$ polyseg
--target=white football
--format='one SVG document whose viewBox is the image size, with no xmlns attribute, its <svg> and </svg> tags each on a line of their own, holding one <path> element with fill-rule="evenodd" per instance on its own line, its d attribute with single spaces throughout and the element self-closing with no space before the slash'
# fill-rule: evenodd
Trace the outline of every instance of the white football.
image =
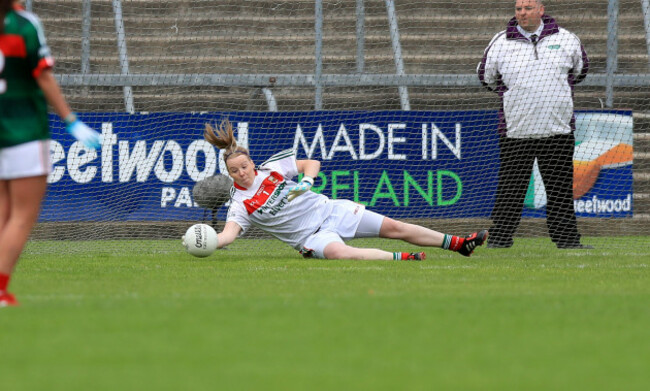
<svg viewBox="0 0 650 391">
<path fill-rule="evenodd" d="M 218 248 L 218 238 L 217 233 L 210 225 L 204 224 L 195 224 L 188 229 L 182 238 L 182 242 L 188 253 L 196 257 L 206 257 L 212 254 Z"/>
</svg>

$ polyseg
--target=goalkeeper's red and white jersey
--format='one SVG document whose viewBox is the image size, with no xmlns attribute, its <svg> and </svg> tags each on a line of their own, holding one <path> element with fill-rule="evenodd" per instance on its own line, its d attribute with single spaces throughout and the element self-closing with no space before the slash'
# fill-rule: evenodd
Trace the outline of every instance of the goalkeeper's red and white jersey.
<svg viewBox="0 0 650 391">
<path fill-rule="evenodd" d="M 256 169 L 256 175 L 253 185 L 247 189 L 235 184 L 231 193 L 231 202 L 228 212 L 227 220 L 237 223 L 242 229 L 241 236 L 253 225 L 283 241 L 299 251 L 306 238 L 318 230 L 325 219 L 331 214 L 333 205 L 330 199 L 326 196 L 309 191 L 297 197 L 289 203 L 287 196 L 289 189 L 297 183 L 291 179 L 299 175 L 293 150 L 286 150 L 274 155 Z"/>
</svg>

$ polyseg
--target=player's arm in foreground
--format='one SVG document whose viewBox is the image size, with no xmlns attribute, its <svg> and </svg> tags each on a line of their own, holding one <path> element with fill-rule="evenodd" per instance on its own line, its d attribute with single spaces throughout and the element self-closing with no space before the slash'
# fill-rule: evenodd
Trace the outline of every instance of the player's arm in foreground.
<svg viewBox="0 0 650 391">
<path fill-rule="evenodd" d="M 320 171 L 321 164 L 320 161 L 314 160 L 296 160 L 296 165 L 299 173 L 303 173 L 303 177 L 299 183 L 290 189 L 287 197 L 289 201 L 290 201 L 310 190 L 314 183 L 314 180 Z"/>
<path fill-rule="evenodd" d="M 100 138 L 99 133 L 89 127 L 81 121 L 77 119 L 76 115 L 72 112 L 63 95 L 51 69 L 46 69 L 41 72 L 36 79 L 37 83 L 43 92 L 47 101 L 58 115 L 63 119 L 66 124 L 66 130 L 87 147 L 96 149 L 100 147 Z"/>
<path fill-rule="evenodd" d="M 242 229 L 238 224 L 232 221 L 228 221 L 225 225 L 223 230 L 217 236 L 218 240 L 218 244 L 217 248 L 223 248 L 235 241 L 235 240 L 239 235 Z"/>
</svg>

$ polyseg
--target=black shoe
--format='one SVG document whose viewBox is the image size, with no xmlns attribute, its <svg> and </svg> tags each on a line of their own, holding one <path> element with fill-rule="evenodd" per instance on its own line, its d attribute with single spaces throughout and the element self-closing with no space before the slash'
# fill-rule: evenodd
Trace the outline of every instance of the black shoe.
<svg viewBox="0 0 650 391">
<path fill-rule="evenodd" d="M 557 244 L 557 248 L 560 249 L 594 249 L 594 246 L 590 245 L 586 245 L 578 243 L 572 243 L 570 244 Z"/>
<path fill-rule="evenodd" d="M 458 251 L 460 254 L 469 257 L 473 252 L 476 247 L 482 245 L 487 239 L 489 234 L 487 230 L 483 230 L 472 234 L 466 237 L 461 247 Z"/>
</svg>

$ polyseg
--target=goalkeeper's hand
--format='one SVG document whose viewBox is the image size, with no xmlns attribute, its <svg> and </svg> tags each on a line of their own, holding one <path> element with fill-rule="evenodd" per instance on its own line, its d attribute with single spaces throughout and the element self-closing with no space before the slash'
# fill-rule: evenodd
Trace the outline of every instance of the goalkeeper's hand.
<svg viewBox="0 0 650 391">
<path fill-rule="evenodd" d="M 290 189 L 287 197 L 288 201 L 292 201 L 292 200 L 310 190 L 314 183 L 314 179 L 308 176 L 303 176 L 301 182 L 294 186 Z"/>
<path fill-rule="evenodd" d="M 96 149 L 100 148 L 100 134 L 86 125 L 86 124 L 79 120 L 73 115 L 69 115 L 65 120 L 66 124 L 66 128 L 67 132 L 71 134 L 76 139 L 81 142 L 87 147 Z"/>
</svg>

